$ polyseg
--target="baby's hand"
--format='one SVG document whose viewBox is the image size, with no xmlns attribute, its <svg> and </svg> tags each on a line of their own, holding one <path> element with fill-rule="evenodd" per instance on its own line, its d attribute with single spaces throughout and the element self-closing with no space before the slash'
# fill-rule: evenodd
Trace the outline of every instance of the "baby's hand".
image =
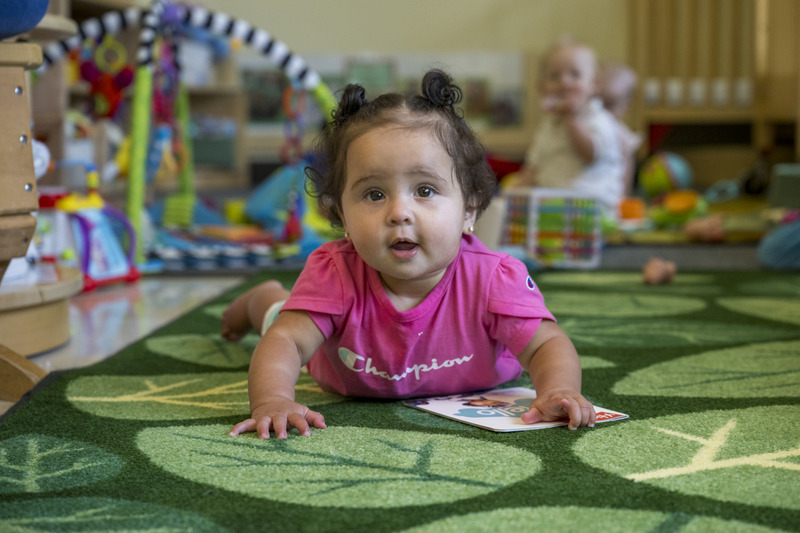
<svg viewBox="0 0 800 533">
<path fill-rule="evenodd" d="M 596 414 L 591 403 L 580 394 L 574 391 L 565 390 L 540 394 L 532 403 L 529 410 L 521 416 L 522 422 L 530 424 L 540 422 L 547 422 L 565 419 L 569 420 L 568 427 L 572 430 L 585 426 L 594 427 L 596 420 Z"/>
<path fill-rule="evenodd" d="M 229 435 L 234 436 L 255 430 L 260 438 L 266 439 L 270 438 L 270 427 L 274 432 L 277 439 L 287 438 L 287 428 L 294 427 L 304 436 L 310 435 L 310 424 L 319 429 L 327 428 L 322 414 L 311 410 L 305 406 L 283 397 L 276 396 L 269 398 L 253 410 L 252 417 L 237 424 L 230 431 Z"/>
<path fill-rule="evenodd" d="M 549 112 L 555 112 L 560 105 L 560 99 L 555 96 L 548 96 L 543 99 L 541 103 L 541 107 L 542 111 Z"/>
<path fill-rule="evenodd" d="M 567 116 L 576 115 L 585 104 L 585 100 L 580 94 L 570 93 L 566 93 L 557 96 L 553 95 L 547 97 L 542 101 L 541 106 L 543 111 L 549 113 L 562 116 Z"/>
</svg>

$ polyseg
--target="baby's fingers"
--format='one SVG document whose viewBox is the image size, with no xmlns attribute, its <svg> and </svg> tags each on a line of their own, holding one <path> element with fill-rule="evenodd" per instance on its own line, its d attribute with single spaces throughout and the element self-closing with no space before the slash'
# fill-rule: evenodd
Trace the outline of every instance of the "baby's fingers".
<svg viewBox="0 0 800 533">
<path fill-rule="evenodd" d="M 270 426 L 272 426 L 276 433 L 276 437 L 281 438 L 279 435 L 278 424 L 278 420 L 268 416 L 259 418 L 256 425 L 256 430 L 259 438 L 266 439 L 270 439 Z M 285 436 L 285 421 L 284 423 L 284 438 Z"/>
<path fill-rule="evenodd" d="M 288 416 L 288 423 L 296 428 L 300 434 L 304 436 L 308 436 L 311 434 L 309 425 L 305 417 L 299 413 L 295 413 Z M 285 438 L 286 436 L 285 431 L 283 436 L 278 436 L 278 438 Z M 277 435 L 277 429 L 276 432 Z"/>
<path fill-rule="evenodd" d="M 528 424 L 532 424 L 541 422 L 555 420 L 551 417 L 546 417 L 542 411 L 535 407 L 531 406 L 530 409 L 521 415 L 521 419 L 524 423 Z"/>
<path fill-rule="evenodd" d="M 296 428 L 301 435 L 308 436 L 311 434 L 310 427 L 312 426 L 319 429 L 324 429 L 327 427 L 322 414 L 318 412 L 310 410 L 306 410 L 305 414 L 295 414 L 289 415 L 288 420 L 290 424 Z"/>
<path fill-rule="evenodd" d="M 327 428 L 324 417 L 321 413 L 315 411 L 309 410 L 305 415 L 305 420 L 316 428 L 321 429 Z"/>
<path fill-rule="evenodd" d="M 233 427 L 229 433 L 230 436 L 235 436 L 239 435 L 243 433 L 254 431 L 256 430 L 256 424 L 254 419 L 250 418 L 237 424 Z"/>
<path fill-rule="evenodd" d="M 580 402 L 577 400 L 570 400 L 563 398 L 560 401 L 569 418 L 568 429 L 573 430 L 583 426 L 593 427 L 595 425 L 596 417 L 593 406 L 587 402 Z"/>
</svg>

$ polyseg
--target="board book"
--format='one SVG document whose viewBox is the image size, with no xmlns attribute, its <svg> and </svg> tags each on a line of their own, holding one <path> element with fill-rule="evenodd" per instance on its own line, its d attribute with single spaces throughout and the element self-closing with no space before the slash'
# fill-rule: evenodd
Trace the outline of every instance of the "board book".
<svg viewBox="0 0 800 533">
<path fill-rule="evenodd" d="M 535 390 L 523 387 L 516 387 L 461 394 L 405 400 L 405 405 L 463 423 L 498 432 L 524 431 L 564 426 L 568 425 L 567 421 L 558 421 L 529 424 L 522 422 L 521 415 L 529 409 L 530 404 L 536 396 Z M 626 419 L 629 415 L 600 407 L 594 406 L 597 423 Z"/>
</svg>

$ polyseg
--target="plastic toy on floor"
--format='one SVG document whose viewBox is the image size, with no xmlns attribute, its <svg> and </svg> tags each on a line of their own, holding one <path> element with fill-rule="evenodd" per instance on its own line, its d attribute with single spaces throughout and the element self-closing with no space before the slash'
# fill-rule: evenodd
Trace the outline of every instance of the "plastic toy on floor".
<svg viewBox="0 0 800 533">
<path fill-rule="evenodd" d="M 669 192 L 691 188 L 693 181 L 693 175 L 692 170 L 687 161 L 675 153 L 665 152 L 659 152 L 652 155 L 645 160 L 638 174 L 638 179 L 641 191 L 647 197 L 652 199 Z"/>
<path fill-rule="evenodd" d="M 305 190 L 305 167 L 308 162 L 301 162 L 296 164 L 283 166 L 277 170 L 261 185 L 252 193 L 245 206 L 245 214 L 249 219 L 274 235 L 276 251 L 279 257 L 293 257 L 304 258 L 328 239 L 334 237 L 330 233 L 330 224 L 322 219 L 315 208 L 315 203 L 307 197 Z"/>
<path fill-rule="evenodd" d="M 135 233 L 125 215 L 107 204 L 97 192 L 99 176 L 95 167 L 87 163 L 87 185 L 88 191 L 86 195 L 72 193 L 56 200 L 55 208 L 68 214 L 70 219 L 75 248 L 76 260 L 84 276 L 84 291 L 90 291 L 99 286 L 120 282 L 132 282 L 139 279 L 140 273 L 134 265 L 133 256 L 133 245 L 135 241 Z M 121 228 L 128 245 L 127 252 L 123 252 L 115 227 Z"/>
<path fill-rule="evenodd" d="M 697 242 L 722 242 L 725 237 L 724 220 L 722 214 L 715 214 L 694 219 L 689 221 L 684 225 L 683 230 L 684 234 L 691 240 Z"/>
<path fill-rule="evenodd" d="M 686 189 L 669 192 L 660 198 L 648 211 L 648 216 L 658 227 L 673 228 L 681 228 L 689 221 L 705 215 L 708 209 L 708 203 L 703 196 L 695 191 Z"/>
</svg>

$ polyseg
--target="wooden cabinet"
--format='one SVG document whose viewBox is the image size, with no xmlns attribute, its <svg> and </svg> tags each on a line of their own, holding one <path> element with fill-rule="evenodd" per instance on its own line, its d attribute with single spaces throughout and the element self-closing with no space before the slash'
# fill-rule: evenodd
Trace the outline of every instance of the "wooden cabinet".
<svg viewBox="0 0 800 533">
<path fill-rule="evenodd" d="M 106 175 L 116 147 L 108 134 L 111 129 L 108 118 L 97 120 L 90 129 L 91 135 L 88 141 L 74 142 L 65 131 L 69 125 L 68 114 L 69 109 L 86 109 L 90 104 L 91 97 L 88 83 L 69 71 L 71 67 L 68 58 L 64 57 L 51 65 L 39 78 L 33 88 L 33 116 L 36 137 L 46 140 L 54 161 L 62 161 L 78 153 L 83 159 L 87 156 L 93 160 L 101 175 Z M 203 151 L 197 152 L 194 180 L 198 189 L 235 188 L 247 186 L 248 176 L 243 149 L 247 107 L 245 94 L 239 86 L 232 57 L 213 66 L 212 81 L 205 87 L 188 87 L 190 113 L 194 117 L 214 117 L 233 123 L 234 133 L 226 144 L 231 151 L 224 164 L 203 163 Z M 103 16 L 107 11 L 121 11 L 131 7 L 146 9 L 151 3 L 146 0 L 51 0 L 48 16 L 81 22 Z M 79 167 L 68 167 L 52 171 L 40 181 L 44 185 L 60 185 L 75 189 L 83 186 L 83 170 Z M 134 27 L 120 31 L 115 37 L 123 45 L 128 64 L 135 64 L 140 28 Z M 130 132 L 133 89 L 131 85 L 123 91 L 122 109 L 116 121 L 124 135 Z M 101 183 L 101 192 L 107 196 L 118 197 L 123 195 L 127 185 L 123 178 Z M 177 188 L 177 179 L 156 182 L 156 188 L 165 194 Z M 45 47 L 54 40 L 66 37 L 42 34 L 32 36 Z"/>
<path fill-rule="evenodd" d="M 0 43 L 0 124 L 4 125 L 0 133 L 0 181 L 0 280 L 11 258 L 24 256 L 34 232 L 36 221 L 30 213 L 38 209 L 38 201 L 33 162 L 30 122 L 30 110 L 26 70 L 37 67 L 42 61 L 41 49 L 37 45 L 18 43 Z"/>
<path fill-rule="evenodd" d="M 630 0 L 631 41 L 629 46 L 631 63 L 639 76 L 640 90 L 631 114 L 634 127 L 647 135 L 643 154 L 654 148 L 654 136 L 647 136 L 653 127 L 703 126 L 708 133 L 685 151 L 698 157 L 703 143 L 711 145 L 704 158 L 689 163 L 704 163 L 701 172 L 709 174 L 701 185 L 709 185 L 719 178 L 735 178 L 734 169 L 725 166 L 738 161 L 740 172 L 760 158 L 766 162 L 775 157 L 800 157 L 800 139 L 798 121 L 800 104 L 800 4 L 794 0 L 676 0 L 667 2 Z M 734 127 L 745 131 L 743 143 L 725 145 L 719 140 Z M 782 132 L 788 129 L 790 137 L 794 125 L 794 146 L 782 146 Z"/>
</svg>

